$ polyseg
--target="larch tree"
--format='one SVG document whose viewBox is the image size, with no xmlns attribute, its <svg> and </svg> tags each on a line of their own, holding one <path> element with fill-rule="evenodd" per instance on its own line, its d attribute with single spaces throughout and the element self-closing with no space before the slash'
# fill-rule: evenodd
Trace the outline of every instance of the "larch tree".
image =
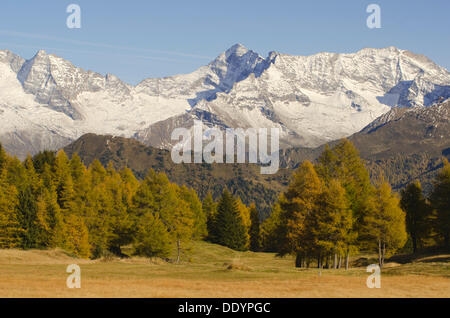
<svg viewBox="0 0 450 318">
<path fill-rule="evenodd" d="M 140 221 L 137 225 L 137 232 L 133 244 L 134 254 L 147 257 L 160 257 L 164 258 L 170 256 L 171 246 L 168 230 L 160 218 L 158 213 L 155 214 L 151 213 L 146 213 L 140 220 Z"/>
<path fill-rule="evenodd" d="M 368 208 L 367 206 L 374 191 L 370 181 L 369 173 L 359 155 L 359 152 L 349 140 L 344 139 L 331 149 L 327 146 L 319 158 L 316 167 L 319 176 L 327 183 L 333 179 L 339 180 L 346 192 L 347 197 L 353 217 L 353 233 L 360 233 L 363 217 Z M 348 264 L 350 252 L 356 252 L 363 242 L 360 239 L 354 240 L 355 244 L 349 246 L 345 252 L 346 258 L 346 264 Z"/>
<path fill-rule="evenodd" d="M 369 207 L 371 208 L 367 210 L 362 222 L 362 228 L 361 232 L 369 246 L 378 252 L 379 262 L 380 267 L 383 267 L 386 254 L 392 254 L 406 243 L 407 237 L 405 219 L 405 213 L 400 206 L 400 200 L 396 194 L 391 192 L 391 186 L 384 181 L 376 189 L 374 196 L 370 198 Z"/>
<path fill-rule="evenodd" d="M 6 169 L 0 169 L 0 249 L 14 248 L 20 246 L 21 240 L 21 235 L 23 231 L 20 226 L 17 214 L 16 207 L 18 203 L 17 192 L 16 188 L 8 183 Z"/>
<path fill-rule="evenodd" d="M 279 243 L 278 252 L 279 255 L 292 254 L 296 254 L 296 266 L 299 267 L 303 264 L 309 262 L 309 258 L 314 251 L 313 246 L 311 246 L 312 238 L 307 235 L 305 219 L 317 209 L 317 201 L 322 191 L 323 186 L 322 182 L 319 178 L 312 163 L 308 161 L 304 161 L 299 167 L 294 174 L 287 190 L 280 198 L 279 202 L 281 210 L 280 221 L 280 235 L 282 238 Z"/>
<path fill-rule="evenodd" d="M 281 230 L 281 209 L 280 205 L 277 201 L 273 206 L 271 210 L 270 216 L 263 221 L 261 225 L 261 241 L 262 249 L 267 252 L 277 252 L 282 243 L 279 241 L 282 241 L 280 230 Z"/>
<path fill-rule="evenodd" d="M 193 213 L 194 220 L 194 224 L 193 239 L 204 239 L 207 235 L 207 217 L 203 209 L 202 204 L 195 191 L 191 188 L 188 188 L 185 186 L 180 187 L 180 191 L 179 195 L 181 199 L 188 203 L 190 209 Z"/>
<path fill-rule="evenodd" d="M 322 268 L 325 258 L 327 266 L 331 267 L 331 256 L 334 255 L 334 267 L 337 268 L 337 255 L 341 255 L 349 250 L 355 239 L 355 234 L 353 231 L 353 221 L 352 212 L 344 189 L 338 180 L 331 179 L 328 184 L 324 186 L 323 191 L 319 197 L 317 205 L 317 210 L 313 213 L 309 214 L 306 220 L 306 232 L 310 233 L 313 240 L 312 246 L 317 250 L 316 252 L 318 259 L 318 266 Z M 345 268 L 348 269 L 348 263 Z"/>
</svg>

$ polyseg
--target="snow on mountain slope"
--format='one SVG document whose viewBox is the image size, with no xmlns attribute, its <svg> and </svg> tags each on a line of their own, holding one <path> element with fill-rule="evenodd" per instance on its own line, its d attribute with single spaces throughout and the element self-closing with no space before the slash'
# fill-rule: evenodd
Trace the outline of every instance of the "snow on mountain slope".
<svg viewBox="0 0 450 318">
<path fill-rule="evenodd" d="M 135 88 L 120 81 L 117 77 L 108 74 L 104 77 L 99 74 L 74 67 L 71 63 L 53 55 L 47 55 L 44 51 L 40 51 L 31 59 L 26 62 L 6 51 L 0 51 L 0 140 L 8 151 L 22 158 L 28 153 L 33 154 L 44 149 L 57 149 L 64 146 L 88 132 L 131 137 L 137 130 L 147 127 L 151 124 L 184 112 L 190 107 L 186 100 L 153 96 L 137 92 Z"/>
<path fill-rule="evenodd" d="M 232 127 L 278 127 L 282 129 L 282 144 L 315 147 L 328 141 L 348 136 L 360 130 L 392 107 L 428 106 L 438 101 L 440 97 L 450 97 L 450 73 L 423 56 L 416 55 L 408 51 L 390 47 L 383 49 L 365 49 L 353 54 L 318 53 L 312 56 L 294 56 L 272 52 L 266 60 L 259 59 L 255 70 L 244 79 L 236 81 L 230 90 L 219 92 L 212 98 L 200 100 L 190 112 L 193 118 L 200 119 L 211 126 Z M 154 146 L 167 145 L 168 140 L 160 144 L 154 143 L 154 139 L 147 138 L 150 134 L 147 129 L 137 134 L 137 138 L 146 143 Z M 246 50 L 240 47 L 240 54 L 245 54 Z M 210 122 L 210 118 L 214 118 L 215 122 Z"/>
<path fill-rule="evenodd" d="M 177 127 L 191 127 L 195 119 L 201 119 L 206 126 L 245 128 L 278 127 L 282 129 L 281 141 L 284 146 L 297 145 L 311 147 L 355 133 L 395 106 L 405 107 L 428 106 L 450 95 L 450 73 L 425 57 L 392 47 L 381 49 L 365 49 L 353 54 L 320 53 L 310 56 L 294 56 L 272 52 L 265 58 L 237 43 L 209 64 L 189 74 L 157 79 L 147 79 L 135 86 L 128 85 L 115 76 L 109 74 L 105 76 L 78 68 L 62 58 L 40 51 L 28 62 L 8 51 L 0 51 L 0 140 L 7 150 L 21 157 L 45 149 L 57 149 L 86 133 L 107 134 L 136 138 L 152 146 L 171 148 L 170 132 Z"/>
</svg>

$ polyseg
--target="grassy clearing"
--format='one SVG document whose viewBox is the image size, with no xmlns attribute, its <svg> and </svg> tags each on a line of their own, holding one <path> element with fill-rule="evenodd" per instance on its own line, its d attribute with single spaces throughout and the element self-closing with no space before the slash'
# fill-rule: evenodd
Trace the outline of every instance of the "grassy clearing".
<svg viewBox="0 0 450 318">
<path fill-rule="evenodd" d="M 450 255 L 430 256 L 414 260 L 411 264 L 388 263 L 382 273 L 382 289 L 367 289 L 366 284 L 367 274 L 364 266 L 353 268 L 348 271 L 342 270 L 295 269 L 291 257 L 277 258 L 271 253 L 236 252 L 223 247 L 202 242 L 195 242 L 185 251 L 183 263 L 178 265 L 164 262 L 158 259 L 151 260 L 143 258 L 100 260 L 94 261 L 75 259 L 61 250 L 47 251 L 30 251 L 4 250 L 0 251 L 0 297 L 245 297 L 450 297 Z M 82 289 L 74 290 L 66 288 L 66 266 L 73 263 L 80 264 L 82 272 Z"/>
</svg>

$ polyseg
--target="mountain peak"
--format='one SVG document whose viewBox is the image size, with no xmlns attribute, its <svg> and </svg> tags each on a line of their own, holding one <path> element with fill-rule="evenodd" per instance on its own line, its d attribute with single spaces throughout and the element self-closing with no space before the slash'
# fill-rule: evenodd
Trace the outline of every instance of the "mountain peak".
<svg viewBox="0 0 450 318">
<path fill-rule="evenodd" d="M 245 54 L 250 51 L 250 50 L 246 48 L 246 47 L 239 43 L 238 43 L 234 45 L 226 51 L 226 55 L 229 56 L 233 54 L 235 54 L 239 56 L 241 56 Z"/>
<path fill-rule="evenodd" d="M 35 58 L 39 58 L 46 57 L 48 55 L 46 51 L 44 50 L 39 50 L 35 55 L 33 58 L 33 59 Z"/>
</svg>

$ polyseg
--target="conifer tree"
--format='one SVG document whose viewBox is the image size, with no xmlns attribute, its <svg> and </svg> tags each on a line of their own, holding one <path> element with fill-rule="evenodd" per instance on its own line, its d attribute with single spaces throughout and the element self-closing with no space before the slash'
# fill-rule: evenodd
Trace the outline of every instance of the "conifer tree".
<svg viewBox="0 0 450 318">
<path fill-rule="evenodd" d="M 124 203 L 127 207 L 128 210 L 132 208 L 132 204 L 134 195 L 135 195 L 140 184 L 138 180 L 136 178 L 133 173 L 129 168 L 126 167 L 119 172 L 120 176 L 122 180 L 123 187 L 122 198 Z"/>
<path fill-rule="evenodd" d="M 8 182 L 10 185 L 14 185 L 18 191 L 20 191 L 24 188 L 28 186 L 28 181 L 27 170 L 19 159 L 15 158 L 17 157 L 11 158 L 9 157 L 7 161 L 7 166 L 6 166 L 8 174 L 7 173 L 7 178 Z"/>
<path fill-rule="evenodd" d="M 430 230 L 430 209 L 423 195 L 420 181 L 416 181 L 409 184 L 406 188 L 401 191 L 401 201 L 400 203 L 402 208 L 406 214 L 406 225 L 408 234 L 410 235 L 413 246 L 413 252 L 416 253 L 418 246 L 423 247 L 423 243 L 429 234 Z"/>
<path fill-rule="evenodd" d="M 308 258 L 315 253 L 313 244 L 313 239 L 306 230 L 306 218 L 317 209 L 317 202 L 319 197 L 322 192 L 323 185 L 316 172 L 314 167 L 311 162 L 305 161 L 299 167 L 294 174 L 287 190 L 280 198 L 279 202 L 281 207 L 280 224 L 280 234 L 281 240 L 279 241 L 278 252 L 279 255 L 292 254 L 296 254 L 296 266 L 300 266 Z"/>
<path fill-rule="evenodd" d="M 371 200 L 374 190 L 370 182 L 369 174 L 363 162 L 359 156 L 359 152 L 349 140 L 343 138 L 332 150 L 327 146 L 319 158 L 316 167 L 318 174 L 323 179 L 326 184 L 333 179 L 338 180 L 345 189 L 347 197 L 353 217 L 353 233 L 361 233 L 362 219 L 369 207 L 367 206 Z M 349 256 L 351 251 L 355 252 L 360 247 L 364 247 L 362 239 L 354 240 L 355 244 L 349 246 L 347 251 L 345 251 L 347 265 L 349 261 Z"/>
<path fill-rule="evenodd" d="M 247 232 L 237 205 L 236 201 L 230 193 L 225 189 L 219 202 L 217 210 L 215 229 L 217 230 L 217 234 L 215 243 L 217 243 L 235 250 L 245 250 L 248 243 L 247 238 Z"/>
<path fill-rule="evenodd" d="M 21 242 L 21 238 L 22 230 L 19 223 L 16 211 L 16 206 L 18 203 L 16 188 L 12 185 L 8 184 L 6 169 L 2 169 L 0 172 L 0 249 L 14 248 L 19 246 Z"/>
<path fill-rule="evenodd" d="M 213 199 L 211 192 L 208 192 L 208 193 L 202 204 L 203 211 L 207 218 L 207 239 L 210 241 L 215 241 L 216 239 L 216 234 L 217 232 L 215 228 L 215 221 L 217 210 L 217 206 Z"/>
<path fill-rule="evenodd" d="M 336 256 L 345 254 L 349 250 L 355 239 L 355 234 L 352 230 L 353 221 L 352 214 L 345 190 L 341 185 L 339 181 L 332 179 L 325 187 L 318 200 L 317 209 L 306 217 L 306 237 L 311 237 L 313 241 L 309 243 L 316 251 L 316 255 L 319 261 L 319 268 L 323 265 L 324 258 L 330 266 L 331 255 L 334 255 L 336 260 Z"/>
<path fill-rule="evenodd" d="M 37 243 L 37 247 L 42 248 L 47 248 L 64 247 L 64 223 L 59 206 L 57 202 L 57 196 L 54 187 L 50 187 L 49 189 L 45 188 L 41 189 L 41 193 L 38 197 L 37 204 L 37 210 L 36 221 L 38 230 Z"/>
<path fill-rule="evenodd" d="M 196 239 L 204 239 L 207 235 L 207 217 L 202 207 L 202 203 L 196 194 L 195 190 L 182 186 L 180 189 L 180 198 L 188 203 L 189 207 L 193 214 L 194 220 L 194 228 L 193 237 Z"/>
<path fill-rule="evenodd" d="M 21 233 L 21 248 L 26 249 L 36 248 L 39 234 L 39 229 L 37 219 L 37 199 L 35 195 L 32 190 L 31 186 L 26 186 L 19 191 L 18 197 L 17 214 L 19 223 L 22 230 Z"/>
<path fill-rule="evenodd" d="M 76 153 L 74 154 L 73 154 L 69 164 L 70 166 L 70 170 L 72 178 L 74 182 L 74 183 L 78 183 L 84 177 L 86 173 L 86 168 L 82 162 L 81 159 L 77 153 Z"/>
<path fill-rule="evenodd" d="M 269 252 L 274 252 L 278 251 L 283 241 L 281 237 L 281 209 L 280 205 L 277 201 L 272 208 L 270 215 L 268 218 L 264 220 L 261 226 L 261 235 L 262 247 L 264 251 Z M 279 202 L 285 200 L 280 198 Z"/>
<path fill-rule="evenodd" d="M 242 201 L 240 197 L 236 197 L 236 201 L 237 207 L 242 219 L 242 221 L 246 230 L 247 242 L 250 243 L 250 235 L 249 233 L 251 225 L 251 221 L 250 210 Z M 246 247 L 249 248 L 249 246 Z"/>
<path fill-rule="evenodd" d="M 44 151 L 35 155 L 32 160 L 33 160 L 33 164 L 35 169 L 37 173 L 41 174 L 45 171 L 44 170 L 45 165 L 49 165 L 47 166 L 52 167 L 55 165 L 56 156 L 54 152 L 50 151 Z"/>
<path fill-rule="evenodd" d="M 362 227 L 361 231 L 362 235 L 371 247 L 378 252 L 380 267 L 383 267 L 385 256 L 393 253 L 404 245 L 407 239 L 405 219 L 405 213 L 400 207 L 400 201 L 396 194 L 391 193 L 391 186 L 384 181 L 376 188 L 375 195 L 371 198 L 370 205 L 370 210 L 368 210 L 363 218 Z"/>
<path fill-rule="evenodd" d="M 93 161 L 89 167 L 89 170 L 91 178 L 91 182 L 93 186 L 103 183 L 107 175 L 107 171 L 106 170 L 102 165 L 99 160 L 98 161 L 97 159 Z"/>
<path fill-rule="evenodd" d="M 142 217 L 137 225 L 137 230 L 136 237 L 133 244 L 134 250 L 134 254 L 149 257 L 168 257 L 170 254 L 170 249 L 171 247 L 169 234 L 167 228 L 162 221 L 157 213 L 156 214 L 148 213 Z"/>
<path fill-rule="evenodd" d="M 195 215 L 191 209 L 190 204 L 180 197 L 180 188 L 176 185 L 170 183 L 166 175 L 162 173 L 157 174 L 151 169 L 138 190 L 133 201 L 134 206 L 133 208 L 134 214 L 137 218 L 148 213 L 157 213 L 168 230 L 171 238 L 176 243 L 177 249 L 177 262 L 180 262 L 181 252 L 181 245 L 183 241 L 188 241 L 192 239 L 194 233 Z"/>
<path fill-rule="evenodd" d="M 8 156 L 1 143 L 0 144 L 0 172 L 7 167 Z"/>
<path fill-rule="evenodd" d="M 436 231 L 439 233 L 443 240 L 444 246 L 448 248 L 450 247 L 450 163 L 444 158 L 443 164 L 443 168 L 439 172 L 436 178 L 434 186 L 430 199 L 432 206 L 436 211 Z"/>
<path fill-rule="evenodd" d="M 65 233 L 64 248 L 69 251 L 82 258 L 89 258 L 91 255 L 91 247 L 89 243 L 89 234 L 88 229 L 85 224 L 82 217 L 78 216 L 74 214 L 71 214 L 65 217 Z"/>
<path fill-rule="evenodd" d="M 112 170 L 109 177 L 106 179 L 105 188 L 107 194 L 106 199 L 110 202 L 106 206 L 107 210 L 104 217 L 108 218 L 107 246 L 108 250 L 120 256 L 122 255 L 121 248 L 122 245 L 126 245 L 132 242 L 132 234 L 133 220 L 128 211 L 128 204 L 126 196 L 124 192 L 127 188 L 119 173 L 114 170 Z"/>
<path fill-rule="evenodd" d="M 258 210 L 257 211 L 256 207 L 254 203 L 250 206 L 250 214 L 251 224 L 249 233 L 250 239 L 250 250 L 256 252 L 260 251 L 261 247 L 261 239 L 260 222 Z"/>
</svg>

